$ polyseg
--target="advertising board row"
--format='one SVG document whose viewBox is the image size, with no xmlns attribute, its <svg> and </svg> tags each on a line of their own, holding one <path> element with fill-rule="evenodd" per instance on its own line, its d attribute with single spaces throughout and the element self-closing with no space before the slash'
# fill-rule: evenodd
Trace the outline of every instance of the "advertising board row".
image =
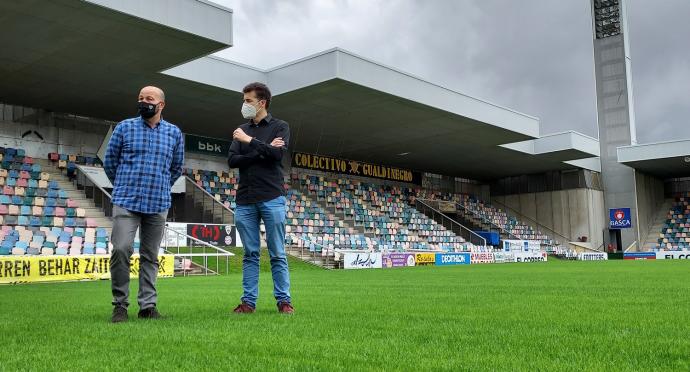
<svg viewBox="0 0 690 372">
<path fill-rule="evenodd" d="M 471 253 L 467 252 L 455 253 L 388 253 L 384 254 L 380 252 L 348 252 L 343 255 L 344 269 L 390 268 L 400 267 L 466 265 L 473 264 L 508 263 L 543 262 L 547 261 L 547 254 L 543 252 L 483 252 Z"/>
</svg>

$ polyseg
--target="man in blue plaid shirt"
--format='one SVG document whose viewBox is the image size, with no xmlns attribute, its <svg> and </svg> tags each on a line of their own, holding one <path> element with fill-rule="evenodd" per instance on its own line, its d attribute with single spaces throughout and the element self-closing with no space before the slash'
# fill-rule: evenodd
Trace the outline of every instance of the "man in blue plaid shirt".
<svg viewBox="0 0 690 372">
<path fill-rule="evenodd" d="M 160 313 L 156 310 L 157 296 L 155 286 L 158 270 L 158 253 L 164 230 L 168 210 L 171 205 L 171 187 L 181 175 L 184 161 L 184 146 L 182 133 L 178 127 L 162 119 L 161 114 L 165 104 L 165 93 L 157 87 L 148 86 L 142 89 L 138 98 L 138 117 L 122 121 L 114 129 L 106 151 L 104 164 L 105 172 L 114 186 L 112 194 L 113 212 L 113 227 L 111 239 L 113 246 L 110 263 L 111 281 L 114 308 L 111 321 L 116 323 L 128 320 L 127 308 L 129 304 L 130 259 L 133 252 L 133 244 L 137 229 L 140 229 L 140 253 L 138 302 L 140 310 L 138 318 L 153 319 L 160 318 Z"/>
</svg>

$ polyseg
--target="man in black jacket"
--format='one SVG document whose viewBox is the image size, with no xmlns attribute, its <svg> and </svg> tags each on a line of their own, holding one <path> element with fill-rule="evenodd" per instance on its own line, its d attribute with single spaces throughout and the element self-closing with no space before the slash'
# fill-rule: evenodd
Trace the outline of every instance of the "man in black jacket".
<svg viewBox="0 0 690 372">
<path fill-rule="evenodd" d="M 294 312 L 291 302 L 288 265 L 284 246 L 285 238 L 286 202 L 283 178 L 282 158 L 287 151 L 290 133 L 288 123 L 273 117 L 268 111 L 271 100 L 270 88 L 261 83 L 252 83 L 243 88 L 244 100 L 241 112 L 244 118 L 249 120 L 234 131 L 229 153 L 228 163 L 230 168 L 239 168 L 240 176 L 236 199 L 235 222 L 244 248 L 243 267 L 243 294 L 240 304 L 234 309 L 234 313 L 254 313 L 258 296 L 260 245 L 260 220 L 264 221 L 274 287 L 274 294 L 279 312 L 289 314 Z"/>
</svg>

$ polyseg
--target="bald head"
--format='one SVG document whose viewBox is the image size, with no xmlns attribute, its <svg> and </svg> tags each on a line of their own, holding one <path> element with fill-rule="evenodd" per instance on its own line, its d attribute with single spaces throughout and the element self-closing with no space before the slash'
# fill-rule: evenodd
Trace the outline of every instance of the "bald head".
<svg viewBox="0 0 690 372">
<path fill-rule="evenodd" d="M 152 98 L 156 101 L 151 103 L 156 103 L 161 101 L 165 101 L 165 95 L 162 89 L 154 86 L 147 86 L 142 88 L 139 94 L 139 101 L 148 101 L 144 98 L 148 97 Z"/>
</svg>

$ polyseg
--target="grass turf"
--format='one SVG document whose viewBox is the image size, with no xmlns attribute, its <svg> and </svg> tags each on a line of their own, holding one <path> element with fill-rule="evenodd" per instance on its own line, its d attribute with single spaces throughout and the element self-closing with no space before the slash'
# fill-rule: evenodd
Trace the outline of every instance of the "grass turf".
<svg viewBox="0 0 690 372">
<path fill-rule="evenodd" d="M 295 316 L 279 316 L 272 299 L 268 265 L 262 266 L 261 295 L 255 315 L 230 315 L 241 293 L 241 275 L 235 271 L 225 276 L 162 279 L 158 282 L 160 310 L 168 319 L 156 321 L 136 320 L 137 306 L 130 306 L 130 322 L 110 325 L 109 281 L 0 286 L 0 335 L 0 370 L 69 370 L 208 370 L 365 369 L 416 370 L 690 370 L 690 268 L 685 261 L 655 261 L 562 262 L 444 267 L 422 267 L 385 270 L 327 271 L 291 261 Z"/>
</svg>

